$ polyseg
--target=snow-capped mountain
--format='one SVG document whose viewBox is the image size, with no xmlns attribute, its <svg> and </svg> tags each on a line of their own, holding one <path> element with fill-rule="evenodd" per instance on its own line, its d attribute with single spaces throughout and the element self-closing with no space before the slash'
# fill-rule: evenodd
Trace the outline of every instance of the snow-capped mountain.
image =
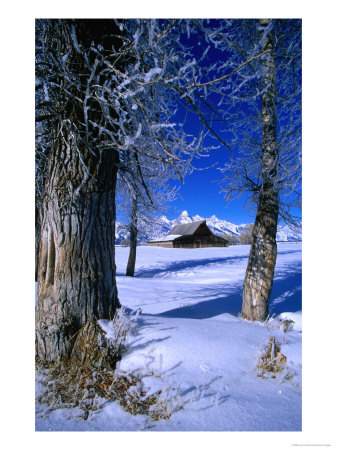
<svg viewBox="0 0 337 450">
<path fill-rule="evenodd" d="M 212 217 L 206 219 L 206 222 L 208 226 L 212 231 L 215 234 L 224 234 L 237 236 L 237 235 L 241 234 L 244 229 L 247 225 L 248 224 L 244 224 L 236 225 L 225 220 L 218 219 L 215 215 L 210 216 Z M 201 218 L 197 220 L 202 220 L 202 218 Z"/>
<path fill-rule="evenodd" d="M 141 243 L 144 243 L 149 240 L 158 240 L 166 236 L 175 225 L 190 223 L 205 219 L 208 226 L 213 233 L 217 235 L 224 235 L 222 234 L 237 236 L 241 234 L 247 225 L 245 224 L 236 225 L 225 220 L 219 219 L 214 215 L 208 218 L 204 218 L 198 215 L 191 217 L 185 209 L 176 219 L 170 220 L 164 215 L 150 222 L 139 220 L 139 234 L 138 238 Z M 302 240 L 302 233 L 301 228 L 293 228 L 289 226 L 279 226 L 276 240 L 290 242 Z M 119 244 L 123 239 L 127 239 L 129 234 L 127 227 L 117 221 L 116 226 L 116 243 Z"/>
<path fill-rule="evenodd" d="M 292 242 L 296 241 L 297 242 L 301 242 L 302 240 L 302 230 L 300 227 L 294 228 L 296 227 L 291 227 L 287 225 L 283 225 L 278 227 L 277 237 L 277 241 L 284 242 Z"/>
</svg>

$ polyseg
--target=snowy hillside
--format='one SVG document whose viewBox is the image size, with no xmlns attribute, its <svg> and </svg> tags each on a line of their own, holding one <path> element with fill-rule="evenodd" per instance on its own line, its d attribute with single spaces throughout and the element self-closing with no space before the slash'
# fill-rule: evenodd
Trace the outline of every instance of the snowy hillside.
<svg viewBox="0 0 337 450">
<path fill-rule="evenodd" d="M 172 228 L 176 225 L 190 223 L 205 219 L 204 217 L 197 215 L 190 217 L 187 211 L 185 209 L 175 220 L 170 220 L 164 215 L 154 220 L 150 224 L 140 220 L 139 241 L 143 243 L 149 240 L 153 240 L 160 239 L 167 235 Z M 225 234 L 230 235 L 237 236 L 242 233 L 247 224 L 236 225 L 225 220 L 219 219 L 214 215 L 212 216 L 206 219 L 206 223 L 213 233 L 217 235 L 221 235 Z M 294 229 L 288 226 L 279 226 L 277 237 L 277 241 L 287 242 L 302 241 L 302 232 L 300 228 Z M 116 228 L 116 241 L 117 245 L 122 240 L 128 238 L 129 234 L 125 226 L 117 221 Z"/>
<path fill-rule="evenodd" d="M 279 226 L 278 228 L 277 239 L 278 241 L 287 242 L 301 242 L 302 240 L 302 232 L 301 228 L 294 228 L 287 225 L 283 226 Z"/>
<path fill-rule="evenodd" d="M 142 310 L 127 343 L 127 352 L 119 364 L 119 372 L 130 374 L 140 370 L 143 375 L 144 396 L 159 389 L 164 402 L 172 413 L 170 419 L 154 421 L 145 415 L 130 415 L 115 401 L 103 402 L 102 408 L 92 411 L 85 421 L 79 408 L 51 408 L 36 402 L 36 431 L 297 431 L 302 428 L 301 394 L 301 363 L 301 245 L 280 243 L 270 310 L 272 317 L 267 325 L 247 321 L 240 318 L 242 286 L 250 247 L 243 245 L 224 248 L 186 249 L 182 250 L 140 246 L 138 250 L 135 278 L 124 277 L 129 249 L 117 246 L 116 252 L 118 293 L 121 303 L 133 311 Z M 275 336 L 286 359 L 284 370 L 273 377 L 259 374 L 257 364 L 271 336 Z M 293 330 L 282 332 L 281 317 L 294 320 Z M 44 391 L 38 375 L 36 391 L 37 398 Z"/>
</svg>

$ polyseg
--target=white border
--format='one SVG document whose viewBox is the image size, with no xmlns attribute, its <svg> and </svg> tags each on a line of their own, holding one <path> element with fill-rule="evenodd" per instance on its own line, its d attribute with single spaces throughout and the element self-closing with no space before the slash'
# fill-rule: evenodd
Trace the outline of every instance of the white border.
<svg viewBox="0 0 337 450">
<path fill-rule="evenodd" d="M 64 1 L 48 2 L 44 1 L 15 1 L 3 7 L 1 33 L 1 85 L 2 89 L 1 118 L 2 131 L 1 168 L 2 218 L 1 222 L 3 291 L 2 300 L 2 356 L 1 385 L 4 396 L 2 400 L 2 448 L 30 450 L 77 449 L 85 450 L 99 447 L 135 449 L 169 448 L 250 449 L 288 449 L 294 444 L 329 445 L 336 449 L 335 415 L 336 389 L 336 354 L 335 350 L 336 296 L 335 286 L 337 253 L 335 231 L 337 221 L 336 206 L 336 170 L 337 166 L 336 137 L 336 92 L 336 1 L 322 0 L 318 3 L 305 0 L 275 2 L 265 1 L 211 1 L 203 2 L 172 0 L 163 5 L 152 1 Z M 39 17 L 109 17 L 286 17 L 303 18 L 304 48 L 304 94 L 303 107 L 304 129 L 304 209 L 303 213 L 304 233 L 304 279 L 303 298 L 304 336 L 303 381 L 303 431 L 296 433 L 227 432 L 191 433 L 138 432 L 130 433 L 60 433 L 34 433 L 34 317 L 32 280 L 34 273 L 34 158 L 33 154 L 34 62 L 34 18 Z"/>
</svg>

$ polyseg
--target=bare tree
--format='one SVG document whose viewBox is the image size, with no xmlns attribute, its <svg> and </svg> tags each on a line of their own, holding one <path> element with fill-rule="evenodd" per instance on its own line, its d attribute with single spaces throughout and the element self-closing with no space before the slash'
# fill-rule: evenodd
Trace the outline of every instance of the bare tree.
<svg viewBox="0 0 337 450">
<path fill-rule="evenodd" d="M 231 121 L 228 128 L 237 139 L 233 146 L 236 150 L 231 161 L 223 168 L 224 180 L 223 190 L 228 199 L 244 194 L 248 194 L 248 204 L 257 208 L 256 217 L 252 235 L 252 243 L 243 290 L 242 316 L 250 320 L 265 320 L 268 314 L 277 254 L 276 236 L 279 217 L 290 223 L 296 223 L 298 218 L 292 214 L 292 206 L 300 207 L 301 169 L 301 23 L 297 20 L 278 20 L 262 19 L 260 20 L 234 21 L 229 25 L 225 34 L 216 32 L 211 35 L 210 39 L 217 43 L 222 38 L 225 46 L 235 57 L 227 59 L 230 66 L 235 60 L 235 66 L 240 68 L 234 75 L 231 93 L 227 92 L 232 101 L 231 106 L 223 100 L 228 112 L 227 119 Z M 225 97 L 225 87 L 221 90 Z"/>
<path fill-rule="evenodd" d="M 112 318 L 119 305 L 115 276 L 114 242 L 115 238 L 115 198 L 117 174 L 120 173 L 127 184 L 141 202 L 152 204 L 158 172 L 182 179 L 191 159 L 202 151 L 202 138 L 198 139 L 183 132 L 184 123 L 170 122 L 176 110 L 176 95 L 169 82 L 174 78 L 178 83 L 184 73 L 174 73 L 180 64 L 175 54 L 175 49 L 168 35 L 177 21 L 134 20 L 38 20 L 36 24 L 36 64 L 37 86 L 36 94 L 37 126 L 37 198 L 39 231 L 38 286 L 38 297 L 36 313 L 36 352 L 40 360 L 58 360 L 69 356 L 78 330 L 88 321 L 101 318 Z"/>
<path fill-rule="evenodd" d="M 252 244 L 247 267 L 243 291 L 242 317 L 252 320 L 263 320 L 267 318 L 276 262 L 277 252 L 276 238 L 279 209 L 279 193 L 275 182 L 278 170 L 279 154 L 277 136 L 276 87 L 275 39 L 270 20 L 260 20 L 259 24 L 262 36 L 262 51 L 266 53 L 261 65 L 264 72 L 262 85 L 263 89 L 262 98 L 262 152 L 261 175 L 262 180 L 255 223 L 252 234 Z"/>
<path fill-rule="evenodd" d="M 257 212 L 252 237 L 252 245 L 244 284 L 242 314 L 246 319 L 263 321 L 267 319 L 277 254 L 276 235 L 279 218 L 291 224 L 297 224 L 299 219 L 295 209 L 299 210 L 301 203 L 301 21 L 293 19 L 245 19 L 241 20 L 204 20 L 196 22 L 208 47 L 204 53 L 205 57 L 201 64 L 187 68 L 194 74 L 187 77 L 193 83 L 179 86 L 178 90 L 186 92 L 186 101 L 198 114 L 201 122 L 222 147 L 227 148 L 231 155 L 229 163 L 223 168 L 223 190 L 227 201 L 244 194 L 247 206 Z"/>
<path fill-rule="evenodd" d="M 236 235 L 230 234 L 222 234 L 221 236 L 229 242 L 229 245 L 236 245 L 240 244 L 240 237 Z"/>
<path fill-rule="evenodd" d="M 239 239 L 241 245 L 251 245 L 253 241 L 253 234 L 254 224 L 248 224 L 240 234 Z"/>
<path fill-rule="evenodd" d="M 126 223 L 125 228 L 129 236 L 128 243 L 130 249 L 126 272 L 126 276 L 134 276 L 137 252 L 138 238 L 139 233 L 146 234 L 147 230 L 152 227 L 154 222 L 158 221 L 158 214 L 164 212 L 168 206 L 176 197 L 177 190 L 175 186 L 171 186 L 165 181 L 166 173 L 161 171 L 154 175 L 156 181 L 155 185 L 152 178 L 147 175 L 145 170 L 144 175 L 152 202 L 141 202 L 137 193 L 133 189 L 131 192 L 121 176 L 118 184 L 117 203 L 117 209 L 124 219 Z"/>
<path fill-rule="evenodd" d="M 130 245 L 130 240 L 128 239 L 123 239 L 122 241 L 121 239 L 120 245 L 122 245 L 124 247 L 129 247 Z"/>
<path fill-rule="evenodd" d="M 136 195 L 134 195 L 131 200 L 131 206 L 130 219 L 131 217 L 130 226 L 130 251 L 126 271 L 126 276 L 134 276 L 136 260 L 137 243 L 138 225 L 138 212 L 137 210 L 138 200 Z"/>
<path fill-rule="evenodd" d="M 41 228 L 41 239 L 38 274 L 38 299 L 36 313 L 36 342 L 37 356 L 42 360 L 56 360 L 68 356 L 72 344 L 71 339 L 83 324 L 95 318 L 112 318 L 119 305 L 115 280 L 114 257 L 114 229 L 115 217 L 114 196 L 119 158 L 118 151 L 106 149 L 106 137 L 98 134 L 89 123 L 102 120 L 98 106 L 88 94 L 92 84 L 103 69 L 102 63 L 96 56 L 92 46 L 101 42 L 103 33 L 113 24 L 103 22 L 101 31 L 88 21 L 37 21 L 37 34 L 38 44 L 36 53 L 37 83 L 37 120 L 42 126 L 43 138 L 39 141 L 40 147 L 44 148 L 43 159 L 40 169 L 45 173 L 40 206 Z M 118 38 L 113 39 L 110 32 L 110 44 L 118 48 L 123 44 Z"/>
</svg>

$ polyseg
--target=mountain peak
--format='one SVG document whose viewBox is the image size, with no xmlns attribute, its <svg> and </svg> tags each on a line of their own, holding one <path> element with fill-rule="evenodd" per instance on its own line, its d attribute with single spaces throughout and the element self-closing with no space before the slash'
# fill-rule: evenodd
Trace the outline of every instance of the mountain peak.
<svg viewBox="0 0 337 450">
<path fill-rule="evenodd" d="M 161 215 L 160 217 L 160 221 L 166 223 L 170 223 L 169 219 L 164 215 Z"/>
<path fill-rule="evenodd" d="M 183 210 L 179 217 L 185 217 L 189 216 L 188 212 L 186 211 L 188 210 L 184 210 L 184 212 Z"/>
<path fill-rule="evenodd" d="M 198 221 L 203 220 L 205 219 L 199 215 L 196 215 L 192 217 L 193 222 L 194 221 Z"/>
<path fill-rule="evenodd" d="M 163 214 L 158 220 L 153 222 L 153 224 L 146 223 L 142 224 L 142 230 L 139 234 L 139 240 L 143 241 L 161 239 L 169 233 L 175 225 L 191 223 L 201 220 L 205 220 L 203 217 L 196 215 L 190 218 L 187 210 L 184 210 L 176 219 L 170 220 L 165 216 Z M 237 225 L 218 218 L 213 214 L 212 216 L 206 219 L 208 226 L 214 234 L 221 235 L 225 234 L 235 236 L 239 236 L 246 226 L 245 224 Z M 301 229 L 291 230 L 285 226 L 279 226 L 278 228 L 277 241 L 296 241 L 301 240 Z M 129 233 L 124 224 L 116 223 L 116 243 L 123 239 L 128 239 Z"/>
</svg>

